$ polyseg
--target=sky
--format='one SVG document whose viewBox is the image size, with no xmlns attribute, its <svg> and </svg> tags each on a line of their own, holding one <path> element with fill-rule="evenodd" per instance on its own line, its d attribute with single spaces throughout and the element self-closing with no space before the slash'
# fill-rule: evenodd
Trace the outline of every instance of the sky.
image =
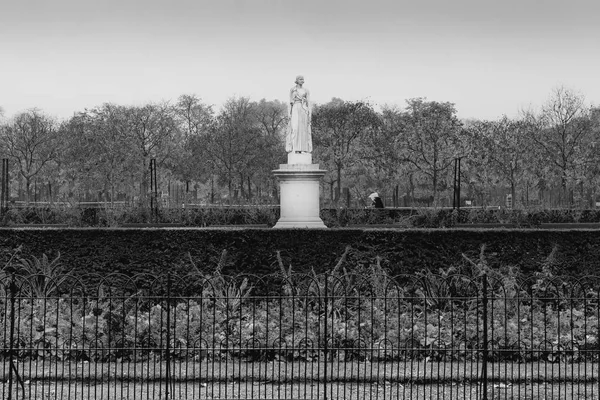
<svg viewBox="0 0 600 400">
<path fill-rule="evenodd" d="M 596 0 L 410 0 L 306 0 L 302 1 L 276 0 L 0 0 L 0 103 L 6 118 L 34 107 L 63 120 L 78 112 L 107 102 L 124 105 L 142 105 L 150 102 L 175 101 L 181 94 L 194 94 L 217 109 L 232 96 L 285 101 L 297 75 L 302 74 L 314 102 L 322 104 L 336 97 L 349 101 L 367 100 L 377 107 L 385 105 L 404 108 L 408 99 L 418 97 L 455 104 L 460 118 L 492 119 L 517 116 L 520 110 L 540 107 L 557 87 L 564 86 L 581 94 L 590 105 L 600 105 L 600 3 Z"/>
</svg>

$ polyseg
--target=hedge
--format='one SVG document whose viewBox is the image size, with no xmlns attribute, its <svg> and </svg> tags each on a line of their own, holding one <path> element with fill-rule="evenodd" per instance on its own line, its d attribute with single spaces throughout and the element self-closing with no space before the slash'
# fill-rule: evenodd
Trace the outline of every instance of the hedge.
<svg viewBox="0 0 600 400">
<path fill-rule="evenodd" d="M 495 268 L 518 266 L 526 275 L 539 270 L 551 253 L 557 274 L 583 275 L 596 273 L 600 262 L 600 231 L 596 230 L 456 229 L 364 229 L 288 230 L 229 228 L 154 228 L 134 229 L 112 228 L 66 228 L 62 229 L 34 228 L 1 228 L 0 233 L 0 261 L 4 267 L 16 247 L 22 246 L 22 255 L 40 257 L 45 253 L 51 260 L 60 252 L 63 265 L 75 274 L 144 273 L 160 274 L 169 271 L 176 274 L 189 273 L 192 267 L 189 256 L 204 273 L 214 269 L 226 250 L 226 255 L 222 273 L 228 275 L 245 273 L 262 275 L 279 271 L 278 253 L 286 268 L 291 265 L 294 272 L 324 272 L 330 270 L 346 252 L 344 266 L 351 272 L 357 272 L 379 261 L 392 275 L 411 273 L 428 268 L 432 270 L 467 264 L 464 255 L 473 260 L 478 260 L 482 245 L 485 245 L 485 256 L 489 266 Z"/>
<path fill-rule="evenodd" d="M 154 215 L 149 208 L 135 207 L 114 208 L 90 207 L 62 207 L 56 206 L 45 208 L 14 208 L 5 213 L 0 222 L 1 226 L 13 226 L 17 224 L 62 224 L 75 227 L 117 227 L 135 223 L 166 223 L 194 227 L 203 227 L 219 225 L 256 225 L 273 226 L 279 218 L 279 207 L 271 206 L 240 206 L 169 208 L 159 209 Z M 325 208 L 320 211 L 321 218 L 328 227 L 339 227 L 380 224 L 393 224 L 397 226 L 429 228 L 440 227 L 451 227 L 457 224 L 507 223 L 521 227 L 535 227 L 543 223 L 600 223 L 600 210 L 557 209 L 553 210 L 487 209 L 477 208 L 454 210 L 450 209 L 406 208 L 366 209 L 354 208 Z"/>
</svg>

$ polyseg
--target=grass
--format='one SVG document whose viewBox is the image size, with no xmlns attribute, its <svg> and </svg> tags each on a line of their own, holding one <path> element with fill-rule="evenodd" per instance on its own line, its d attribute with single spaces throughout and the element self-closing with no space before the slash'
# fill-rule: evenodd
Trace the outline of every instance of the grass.
<svg viewBox="0 0 600 400">
<path fill-rule="evenodd" d="M 18 363 L 17 367 L 25 386 L 25 399 L 164 399 L 168 386 L 171 399 L 237 399 L 246 398 L 269 399 L 282 398 L 286 399 L 323 398 L 326 390 L 328 399 L 482 399 L 483 387 L 480 379 L 482 364 L 474 362 L 382 362 L 378 363 L 360 362 L 327 363 L 327 380 L 325 380 L 325 363 L 285 362 L 242 362 L 225 361 L 205 362 L 171 363 L 169 370 L 172 380 L 167 384 L 167 366 L 164 362 L 136 363 L 36 362 Z M 600 399 L 598 363 L 493 363 L 488 365 L 488 399 Z M 0 390 L 4 399 L 8 398 L 8 363 L 2 362 Z M 13 381 L 13 398 L 23 398 L 23 389 Z"/>
</svg>

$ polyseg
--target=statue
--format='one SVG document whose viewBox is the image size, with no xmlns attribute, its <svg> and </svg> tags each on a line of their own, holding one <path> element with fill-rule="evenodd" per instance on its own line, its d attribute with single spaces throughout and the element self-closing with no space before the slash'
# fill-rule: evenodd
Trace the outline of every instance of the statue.
<svg viewBox="0 0 600 400">
<path fill-rule="evenodd" d="M 280 217 L 274 228 L 299 228 L 322 229 L 327 228 L 320 217 L 320 181 L 327 171 L 319 169 L 319 164 L 312 164 L 311 109 L 309 91 L 303 87 L 304 81 L 303 76 L 296 76 L 296 85 L 290 89 L 288 108 L 289 123 L 286 130 L 285 147 L 287 154 L 287 163 L 279 165 L 279 169 L 272 172 L 279 181 L 280 207 Z"/>
<path fill-rule="evenodd" d="M 298 75 L 295 81 L 296 85 L 291 88 L 288 109 L 289 113 L 289 123 L 286 138 L 286 151 L 289 153 L 312 153 L 311 120 L 311 109 L 309 91 L 303 87 L 304 81 L 303 76 Z"/>
</svg>

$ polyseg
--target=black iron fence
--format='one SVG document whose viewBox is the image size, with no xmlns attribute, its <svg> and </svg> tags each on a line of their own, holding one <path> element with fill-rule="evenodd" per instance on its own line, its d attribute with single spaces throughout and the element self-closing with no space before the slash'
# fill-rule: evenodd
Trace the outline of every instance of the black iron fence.
<svg viewBox="0 0 600 400">
<path fill-rule="evenodd" d="M 356 276 L 337 270 L 328 275 L 296 275 L 289 273 L 258 278 L 250 276 L 223 277 L 218 272 L 212 276 L 89 276 L 83 277 L 5 274 L 0 281 L 1 393 L 3 399 L 348 399 L 564 399 L 599 399 L 600 338 L 599 277 L 571 280 L 539 276 L 522 283 L 509 275 L 483 274 L 474 278 L 448 273 L 390 277 L 375 264 Z"/>
</svg>

